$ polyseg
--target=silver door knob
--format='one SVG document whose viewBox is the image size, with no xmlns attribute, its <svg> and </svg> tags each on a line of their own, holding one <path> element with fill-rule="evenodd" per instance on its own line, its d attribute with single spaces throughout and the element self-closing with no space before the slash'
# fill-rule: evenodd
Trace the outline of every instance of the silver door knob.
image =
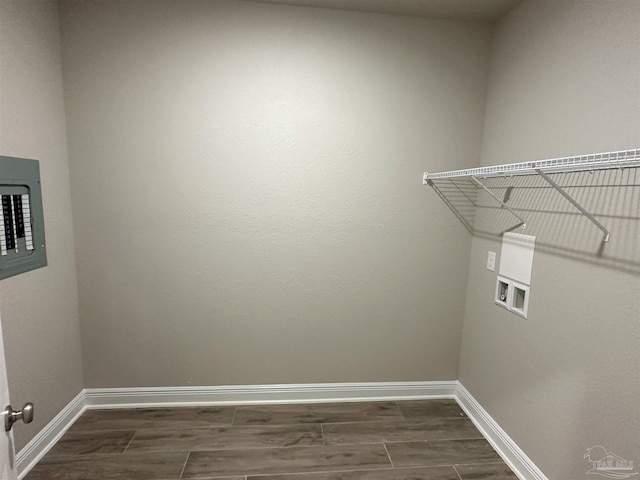
<svg viewBox="0 0 640 480">
<path fill-rule="evenodd" d="M 4 417 L 5 431 L 10 431 L 14 423 L 21 419 L 25 423 L 32 423 L 34 416 L 34 406 L 30 401 L 23 406 L 22 410 L 18 411 L 14 411 L 11 405 L 7 405 L 2 413 L 3 413 Z"/>
</svg>

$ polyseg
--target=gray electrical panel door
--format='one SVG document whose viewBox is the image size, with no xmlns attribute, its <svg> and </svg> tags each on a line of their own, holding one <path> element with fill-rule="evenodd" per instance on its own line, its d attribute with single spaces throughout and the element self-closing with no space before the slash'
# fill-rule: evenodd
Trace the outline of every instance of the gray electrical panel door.
<svg viewBox="0 0 640 480">
<path fill-rule="evenodd" d="M 0 156 L 0 194 L 2 214 L 0 221 L 0 279 L 2 279 L 38 268 L 46 266 L 47 262 L 45 247 L 44 222 L 40 182 L 39 161 L 14 157 Z"/>
</svg>

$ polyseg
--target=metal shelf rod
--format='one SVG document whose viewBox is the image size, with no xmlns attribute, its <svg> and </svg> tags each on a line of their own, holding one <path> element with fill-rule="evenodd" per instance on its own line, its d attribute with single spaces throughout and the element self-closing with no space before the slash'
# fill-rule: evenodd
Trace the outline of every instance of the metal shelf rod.
<svg viewBox="0 0 640 480">
<path fill-rule="evenodd" d="M 537 170 L 542 170 L 548 173 L 587 171 L 606 169 L 636 167 L 640 166 L 640 149 L 625 150 L 577 156 L 499 165 L 433 173 L 425 172 L 423 178 L 423 184 L 427 184 L 428 180 L 459 177 L 474 177 L 487 178 L 505 176 L 530 175 L 537 174 Z"/>
<path fill-rule="evenodd" d="M 556 183 L 544 172 L 538 169 L 537 168 L 537 173 L 548 183 L 557 191 L 563 196 L 586 217 L 600 229 L 604 233 L 603 242 L 609 242 L 610 233 L 591 213 L 586 210 L 561 187 Z"/>
<path fill-rule="evenodd" d="M 521 223 L 515 227 L 520 226 L 524 229 L 526 228 L 526 221 L 517 214 L 508 206 L 501 200 L 483 184 L 479 180 L 473 176 L 471 176 L 470 179 L 479 186 L 483 189 L 494 199 L 504 208 L 517 218 Z"/>
</svg>

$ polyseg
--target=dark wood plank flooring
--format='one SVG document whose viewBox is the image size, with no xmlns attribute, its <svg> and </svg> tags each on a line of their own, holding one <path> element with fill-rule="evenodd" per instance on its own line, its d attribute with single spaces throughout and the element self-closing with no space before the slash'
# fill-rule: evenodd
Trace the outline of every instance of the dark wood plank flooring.
<svg viewBox="0 0 640 480">
<path fill-rule="evenodd" d="M 90 410 L 84 413 L 61 439 L 24 479 L 27 480 L 177 480 L 181 479 L 280 480 L 518 480 L 453 400 L 440 400 L 244 406 L 232 407 L 166 408 L 116 410 Z"/>
</svg>

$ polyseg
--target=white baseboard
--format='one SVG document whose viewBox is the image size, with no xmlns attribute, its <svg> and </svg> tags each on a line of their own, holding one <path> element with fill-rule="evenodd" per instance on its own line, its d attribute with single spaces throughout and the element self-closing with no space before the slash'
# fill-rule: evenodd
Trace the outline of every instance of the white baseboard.
<svg viewBox="0 0 640 480">
<path fill-rule="evenodd" d="M 311 384 L 192 387 L 115 388 L 111 389 L 85 389 L 85 405 L 89 408 L 133 408 L 167 406 L 252 404 L 357 401 L 398 400 L 424 398 L 454 398 L 457 381 L 444 381 L 440 382 L 383 382 L 361 383 Z"/>
<path fill-rule="evenodd" d="M 67 404 L 51 421 L 16 454 L 15 461 L 19 479 L 22 479 L 62 436 L 67 430 L 84 411 L 86 409 L 84 391 L 81 391 L 78 395 Z"/>
<path fill-rule="evenodd" d="M 392 382 L 274 385 L 225 386 L 199 387 L 165 387 L 86 389 L 81 392 L 41 431 L 15 456 L 19 479 L 23 478 L 31 469 L 53 446 L 80 415 L 87 409 L 129 408 L 207 405 L 231 405 L 297 403 L 412 400 L 419 399 L 454 398 L 504 460 L 516 473 L 521 480 L 548 480 L 546 477 L 458 381 Z"/>
<path fill-rule="evenodd" d="M 472 421 L 498 453 L 521 480 L 549 480 L 546 476 L 507 434 L 479 403 L 475 399 L 463 385 L 458 382 L 455 397 L 458 403 Z"/>
</svg>

